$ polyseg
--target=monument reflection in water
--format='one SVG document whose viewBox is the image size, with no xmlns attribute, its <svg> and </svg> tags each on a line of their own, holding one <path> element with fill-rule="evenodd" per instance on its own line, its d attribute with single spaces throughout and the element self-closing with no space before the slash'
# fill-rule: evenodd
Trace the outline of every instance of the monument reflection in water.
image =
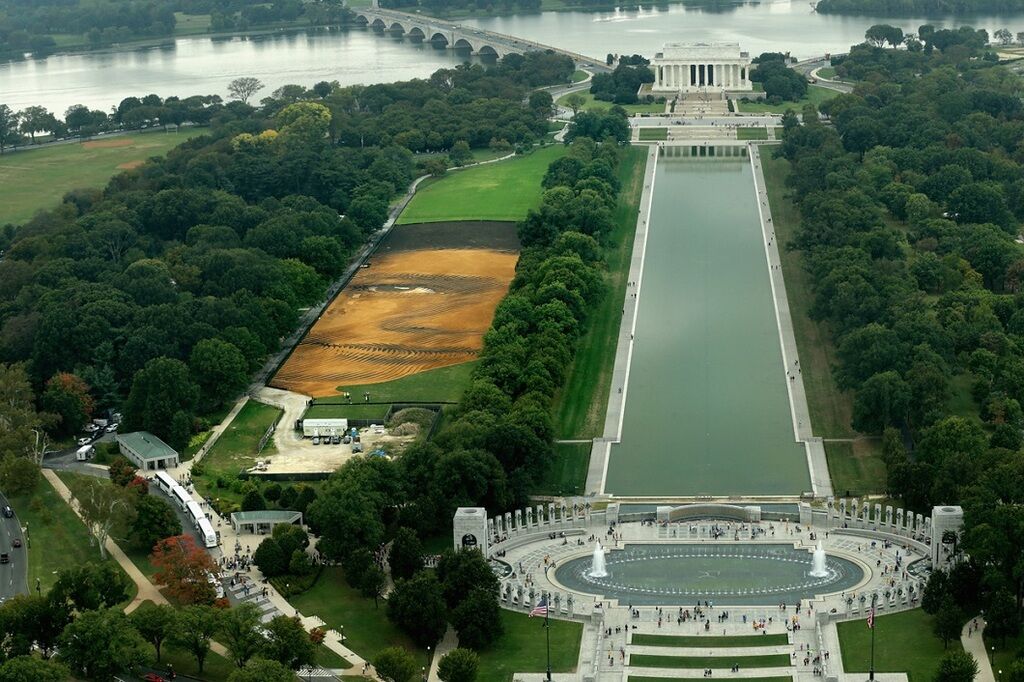
<svg viewBox="0 0 1024 682">
<path fill-rule="evenodd" d="M 638 605 L 685 605 L 707 600 L 726 605 L 762 605 L 797 602 L 821 594 L 850 590 L 864 577 L 861 568 L 851 561 L 821 552 L 822 575 L 813 575 L 816 559 L 806 550 L 783 544 L 733 544 L 720 546 L 687 544 L 630 544 L 621 549 L 606 551 L 598 547 L 593 554 L 568 561 L 556 569 L 555 580 L 568 589 Z M 604 568 L 605 576 L 594 575 L 594 568 Z"/>
</svg>

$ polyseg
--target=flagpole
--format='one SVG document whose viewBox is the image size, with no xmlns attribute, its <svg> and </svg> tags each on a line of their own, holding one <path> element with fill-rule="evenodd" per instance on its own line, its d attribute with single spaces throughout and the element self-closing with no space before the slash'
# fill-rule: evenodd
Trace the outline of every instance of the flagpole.
<svg viewBox="0 0 1024 682">
<path fill-rule="evenodd" d="M 869 681 L 874 681 L 874 662 L 875 640 L 875 626 L 874 619 L 876 595 L 872 593 L 871 610 L 872 608 L 871 616 L 872 614 L 871 623 L 871 657 L 869 671 Z"/>
<path fill-rule="evenodd" d="M 545 611 L 545 621 L 544 625 L 546 634 L 546 678 L 547 682 L 551 682 L 552 678 L 550 655 L 550 630 L 548 613 L 550 610 L 550 603 Z"/>
</svg>

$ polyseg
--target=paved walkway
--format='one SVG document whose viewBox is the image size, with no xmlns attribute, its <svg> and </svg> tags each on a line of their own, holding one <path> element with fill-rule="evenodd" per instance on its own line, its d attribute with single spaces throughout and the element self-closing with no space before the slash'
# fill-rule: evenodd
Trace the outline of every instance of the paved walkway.
<svg viewBox="0 0 1024 682">
<path fill-rule="evenodd" d="M 978 663 L 979 673 L 975 678 L 975 682 L 995 682 L 995 677 L 986 648 L 983 635 L 986 624 L 982 616 L 977 616 L 966 624 L 962 631 L 960 639 L 964 650 L 972 655 Z M 976 622 L 978 629 L 972 633 L 971 628 Z"/>
<path fill-rule="evenodd" d="M 788 387 L 795 440 L 805 444 L 811 485 L 815 497 L 820 498 L 832 497 L 833 493 L 824 447 L 821 439 L 814 437 L 799 360 L 793 325 L 775 231 L 762 168 L 759 145 L 750 144 L 748 148 L 752 167 L 767 261 L 770 269 L 770 279 Z"/>
<path fill-rule="evenodd" d="M 627 294 L 624 299 L 623 314 L 620 325 L 605 421 L 601 438 L 595 439 L 590 458 L 586 483 L 586 495 L 603 495 L 612 442 L 620 441 L 621 436 L 625 402 L 628 386 L 628 378 L 642 284 L 643 269 L 659 147 L 652 144 L 648 151 L 644 179 L 644 186 L 637 217 L 637 223 L 628 276 Z"/>
</svg>

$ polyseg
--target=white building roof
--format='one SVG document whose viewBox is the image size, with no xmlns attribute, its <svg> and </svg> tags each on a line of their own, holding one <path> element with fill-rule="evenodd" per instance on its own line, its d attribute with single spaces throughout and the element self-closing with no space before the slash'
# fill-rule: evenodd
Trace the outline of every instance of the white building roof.
<svg viewBox="0 0 1024 682">
<path fill-rule="evenodd" d="M 734 60 L 747 57 L 748 53 L 741 52 L 739 43 L 723 42 L 716 42 L 710 43 L 699 42 L 695 43 L 664 43 L 663 50 L 655 55 L 655 59 L 676 60 L 712 61 L 717 60 Z"/>
</svg>

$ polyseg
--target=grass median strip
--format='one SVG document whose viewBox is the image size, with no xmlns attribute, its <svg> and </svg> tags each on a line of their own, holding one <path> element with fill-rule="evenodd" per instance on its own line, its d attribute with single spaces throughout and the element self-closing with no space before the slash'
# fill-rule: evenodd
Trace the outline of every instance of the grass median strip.
<svg viewBox="0 0 1024 682">
<path fill-rule="evenodd" d="M 672 677 L 658 677 L 636 676 L 632 675 L 627 678 L 627 682 L 677 682 L 682 678 Z M 746 682 L 792 682 L 793 678 L 789 676 L 774 676 L 772 677 L 747 677 L 739 678 Z"/>
<path fill-rule="evenodd" d="M 737 664 L 741 669 L 759 668 L 790 667 L 791 659 L 788 654 L 778 654 L 755 656 L 668 656 L 644 654 L 635 654 L 630 656 L 629 666 L 634 667 L 691 669 L 700 668 L 711 668 L 715 669 L 730 668 Z"/>
<path fill-rule="evenodd" d="M 637 645 L 673 647 L 747 647 L 788 645 L 788 634 L 779 634 L 722 636 L 690 636 L 646 634 L 634 634 L 630 644 Z"/>
</svg>

